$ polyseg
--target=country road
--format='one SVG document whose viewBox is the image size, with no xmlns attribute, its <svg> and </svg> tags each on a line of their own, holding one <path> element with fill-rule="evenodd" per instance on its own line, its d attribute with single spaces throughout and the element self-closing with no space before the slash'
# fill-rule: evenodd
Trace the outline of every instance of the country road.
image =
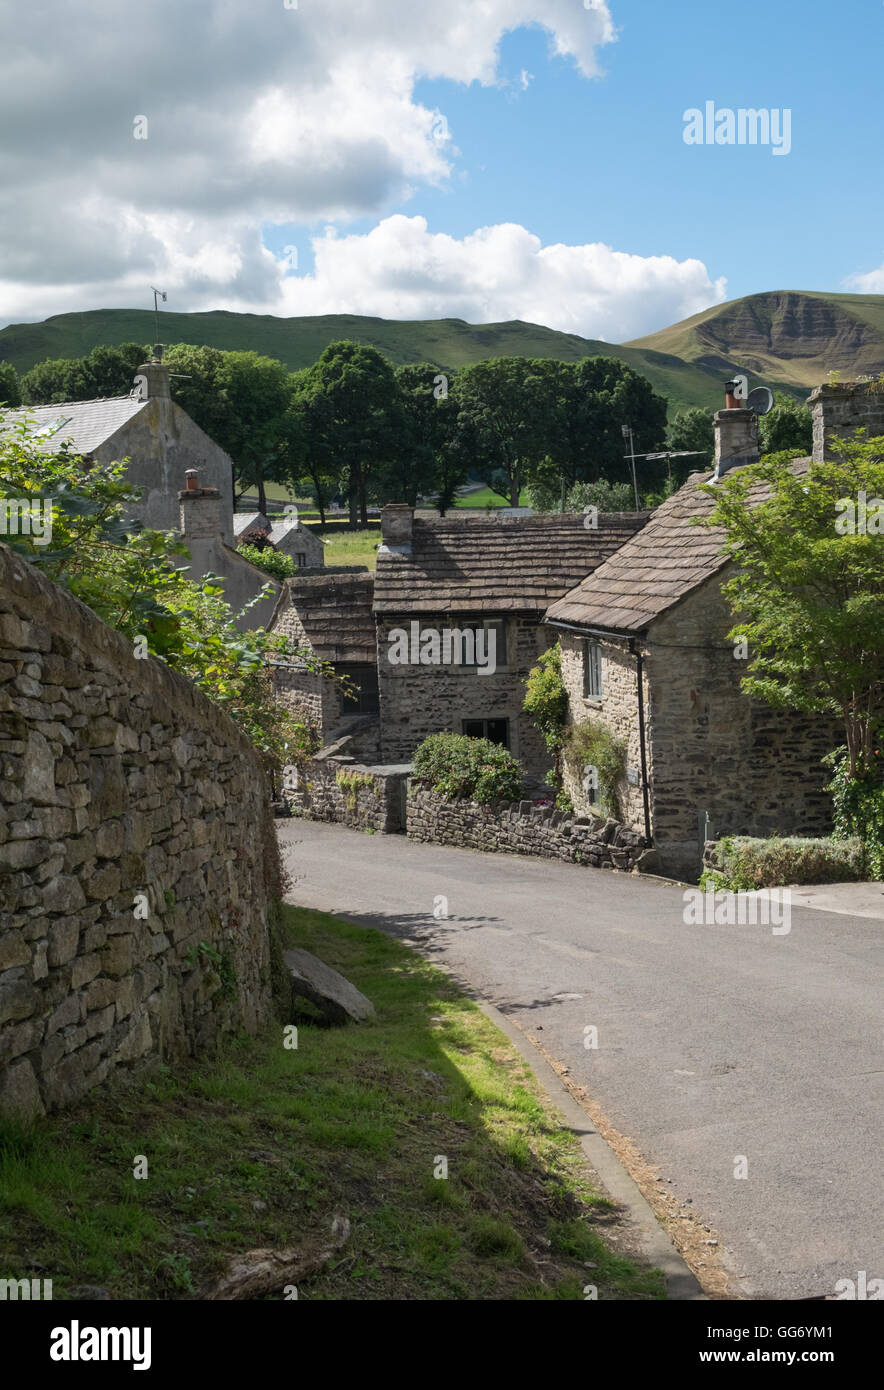
<svg viewBox="0 0 884 1390">
<path fill-rule="evenodd" d="M 880 1177 L 884 1142 L 884 1011 L 880 978 L 884 961 L 884 921 L 795 907 L 789 934 L 775 935 L 768 926 L 685 926 L 681 889 L 666 883 L 558 863 L 415 844 L 399 836 L 370 836 L 341 827 L 294 820 L 277 822 L 285 861 L 295 880 L 288 899 L 299 904 L 349 916 L 412 942 L 531 1032 L 541 1026 L 544 1046 L 596 1100 L 615 1127 L 672 1183 L 671 1191 L 717 1232 L 734 1292 L 752 1298 L 792 1299 L 834 1292 L 839 1279 L 884 1278 L 884 1189 Z M 586 1027 L 598 1029 L 598 1048 L 585 1047 Z"/>
</svg>

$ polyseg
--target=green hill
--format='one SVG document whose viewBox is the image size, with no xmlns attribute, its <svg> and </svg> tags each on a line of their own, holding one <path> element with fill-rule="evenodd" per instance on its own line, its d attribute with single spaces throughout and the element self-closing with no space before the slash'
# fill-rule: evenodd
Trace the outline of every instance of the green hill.
<svg viewBox="0 0 884 1390">
<path fill-rule="evenodd" d="M 228 349 L 250 349 L 283 361 L 292 371 L 312 364 L 329 342 L 346 337 L 375 346 L 397 364 L 425 360 L 450 371 L 495 356 L 549 357 L 573 362 L 594 355 L 616 356 L 647 377 L 674 409 L 684 405 L 721 406 L 723 381 L 735 372 L 746 372 L 754 385 L 765 384 L 802 399 L 834 369 L 849 376 L 884 372 L 884 296 L 779 291 L 749 296 L 714 307 L 652 335 L 619 346 L 519 321 L 474 326 L 459 319 L 400 321 L 351 315 L 284 318 L 222 311 L 160 314 L 160 335 L 165 344 L 190 343 Z M 54 316 L 40 323 L 12 324 L 0 330 L 0 361 L 9 360 L 21 374 L 45 358 L 80 358 L 99 345 L 155 341 L 155 322 L 152 310 L 95 310 Z"/>
<path fill-rule="evenodd" d="M 720 375 L 740 370 L 753 377 L 751 385 L 786 383 L 793 389 L 810 388 L 825 381 L 830 371 L 841 371 L 846 377 L 884 373 L 884 295 L 827 294 L 818 292 L 779 291 L 753 295 L 716 306 L 661 331 L 629 343 L 629 349 L 668 353 L 687 363 Z"/>
<path fill-rule="evenodd" d="M 346 315 L 288 318 L 214 311 L 202 313 L 161 313 L 160 334 L 164 344 L 189 343 L 228 349 L 252 350 L 279 359 L 292 370 L 311 365 L 330 341 L 346 338 L 374 345 L 397 364 L 426 360 L 450 371 L 480 360 L 500 356 L 547 357 L 570 361 L 597 355 L 617 356 L 647 377 L 674 405 L 718 405 L 722 396 L 720 372 L 684 362 L 670 353 L 630 346 L 622 347 L 518 321 L 474 326 L 458 319 L 405 322 Z M 99 345 L 115 345 L 128 341 L 152 343 L 155 337 L 155 319 L 151 310 L 96 310 L 54 316 L 40 323 L 12 324 L 0 330 L 0 360 L 9 360 L 21 374 L 46 358 L 82 357 Z"/>
</svg>

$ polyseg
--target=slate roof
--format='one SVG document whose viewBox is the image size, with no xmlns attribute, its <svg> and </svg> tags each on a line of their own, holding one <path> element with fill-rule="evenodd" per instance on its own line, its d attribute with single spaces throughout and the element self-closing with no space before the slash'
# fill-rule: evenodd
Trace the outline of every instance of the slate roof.
<svg viewBox="0 0 884 1390">
<path fill-rule="evenodd" d="M 286 581 L 287 596 L 296 610 L 311 645 L 320 659 L 331 662 L 367 662 L 375 665 L 377 660 L 375 623 L 372 613 L 373 573 L 364 571 L 356 574 L 341 574 L 327 573 L 304 577 L 296 576 Z"/>
<path fill-rule="evenodd" d="M 41 448 L 48 453 L 58 453 L 64 442 L 68 442 L 73 453 L 83 455 L 89 454 L 110 438 L 150 402 L 126 396 L 67 403 L 25 407 L 7 413 L 3 425 L 4 434 L 21 421 L 35 422 Z"/>
<path fill-rule="evenodd" d="M 590 575 L 548 608 L 547 621 L 628 634 L 642 631 L 728 563 L 728 557 L 722 553 L 724 530 L 693 525 L 693 518 L 710 513 L 715 501 L 698 486 L 711 480 L 712 473 L 692 474 L 682 488 L 655 511 L 647 526 Z M 756 505 L 769 496 L 769 486 L 760 485 L 749 494 L 749 505 Z M 811 460 L 803 459 L 794 462 L 795 471 L 805 471 Z"/>
<path fill-rule="evenodd" d="M 267 535 L 270 531 L 270 524 L 265 515 L 257 511 L 249 513 L 234 513 L 233 520 L 233 527 L 234 535 L 238 537 L 248 530 L 259 529 Z"/>
<path fill-rule="evenodd" d="M 431 521 L 414 518 L 410 554 L 379 550 L 375 583 L 375 613 L 492 613 L 526 611 L 541 612 L 611 556 L 645 524 L 648 514 L 600 514 L 597 529 L 585 529 L 583 515 L 561 515 L 463 521 L 452 517 Z"/>
</svg>

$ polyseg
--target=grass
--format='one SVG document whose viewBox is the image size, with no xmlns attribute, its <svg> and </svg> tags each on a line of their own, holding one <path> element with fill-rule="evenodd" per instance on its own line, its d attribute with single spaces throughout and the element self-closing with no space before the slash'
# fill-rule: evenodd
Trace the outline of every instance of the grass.
<svg viewBox="0 0 884 1390">
<path fill-rule="evenodd" d="M 508 505 L 501 495 L 494 492 L 487 486 L 482 489 L 456 499 L 455 504 L 456 509 L 478 509 L 490 507 L 497 509 Z M 519 505 L 528 505 L 524 491 L 520 494 Z"/>
<path fill-rule="evenodd" d="M 610 1250 L 618 1213 L 588 1185 L 577 1141 L 559 1126 L 522 1059 L 480 1011 L 441 972 L 390 938 L 305 909 L 287 908 L 286 934 L 347 974 L 374 1001 L 378 1016 L 368 1024 L 332 1030 L 300 1022 L 297 1050 L 284 1048 L 281 1024 L 257 1039 L 233 1039 L 211 1061 L 152 1071 L 95 1091 L 81 1105 L 26 1129 L 6 1123 L 0 1129 L 0 1273 L 5 1277 L 52 1277 L 56 1299 L 78 1284 L 101 1284 L 113 1299 L 182 1299 L 220 1272 L 232 1255 L 256 1248 L 319 1245 L 339 1210 L 350 1216 L 351 1238 L 325 1269 L 304 1281 L 298 1296 L 322 1300 L 425 1299 L 582 1300 L 590 1282 L 602 1298 L 651 1299 L 663 1297 L 662 1275 Z M 148 1179 L 133 1179 L 137 1155 L 148 1158 Z"/>
<path fill-rule="evenodd" d="M 325 543 L 324 562 L 326 566 L 341 565 L 363 565 L 372 570 L 376 569 L 377 557 L 377 548 L 381 541 L 379 525 L 373 528 L 357 530 L 347 530 L 333 525 L 323 528 L 315 527 L 317 534 L 321 535 Z"/>
</svg>

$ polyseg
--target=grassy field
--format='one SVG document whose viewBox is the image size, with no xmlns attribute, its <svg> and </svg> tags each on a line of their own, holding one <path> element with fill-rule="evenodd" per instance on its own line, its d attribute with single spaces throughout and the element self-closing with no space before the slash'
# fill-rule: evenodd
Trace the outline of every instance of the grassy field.
<svg viewBox="0 0 884 1390">
<path fill-rule="evenodd" d="M 381 541 L 380 527 L 353 531 L 326 526 L 323 530 L 317 526 L 316 530 L 325 543 L 324 565 L 364 565 L 373 571 L 376 567 L 377 559 L 377 548 Z"/>
<path fill-rule="evenodd" d="M 443 973 L 382 933 L 357 928 L 322 914 L 288 908 L 287 935 L 341 970 L 374 1001 L 378 1016 L 367 1024 L 332 1030 L 301 1023 L 296 1051 L 284 1048 L 281 1024 L 260 1038 L 231 1041 L 212 1062 L 159 1070 L 95 1091 L 79 1106 L 25 1130 L 6 1122 L 0 1129 L 0 1267 L 4 1276 L 51 1278 L 57 1300 L 84 1283 L 106 1288 L 112 1299 L 186 1299 L 220 1274 L 232 1256 L 258 1248 L 322 1248 L 337 1212 L 349 1217 L 350 1237 L 325 1268 L 299 1284 L 297 1297 L 325 1300 L 422 1299 L 583 1300 L 592 1284 L 601 1298 L 651 1299 L 663 1296 L 662 1275 L 628 1259 L 616 1211 L 589 1186 L 576 1139 L 558 1126 L 523 1061 L 506 1040 Z M 148 1178 L 135 1181 L 132 1166 L 138 1154 L 148 1158 Z"/>
<path fill-rule="evenodd" d="M 456 498 L 455 507 L 458 509 L 481 509 L 490 507 L 497 509 L 508 505 L 500 495 L 485 487 L 478 491 L 472 492 L 465 496 Z M 528 505 L 524 491 L 520 494 L 519 505 Z"/>
</svg>

